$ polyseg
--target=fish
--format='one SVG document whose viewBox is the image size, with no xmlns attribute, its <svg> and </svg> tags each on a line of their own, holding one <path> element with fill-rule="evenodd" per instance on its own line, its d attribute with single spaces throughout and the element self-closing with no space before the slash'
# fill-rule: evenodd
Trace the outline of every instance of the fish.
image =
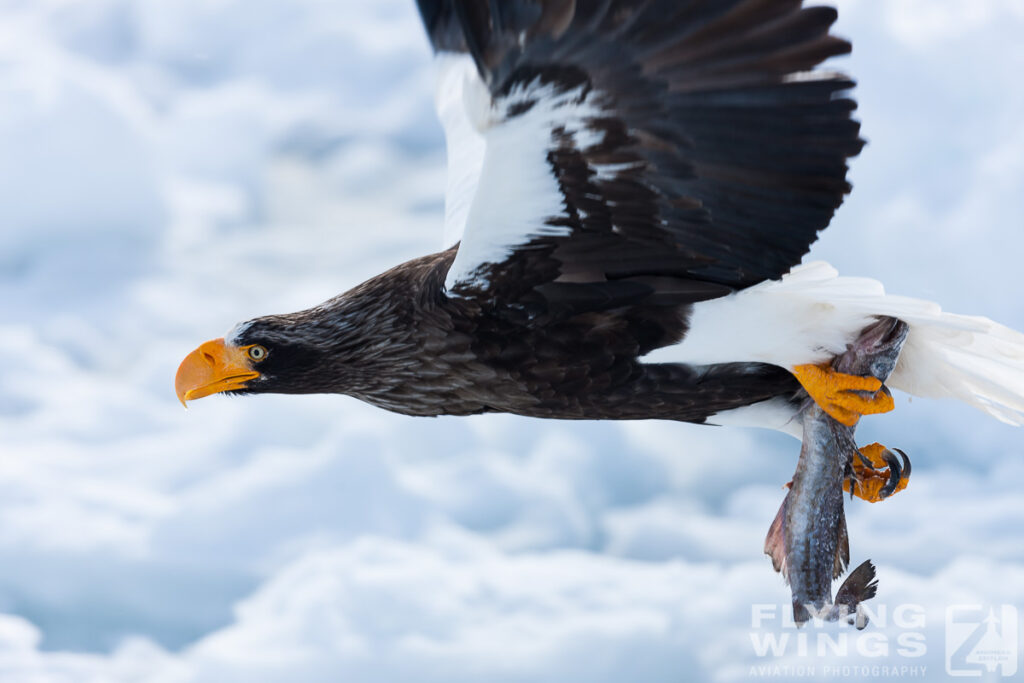
<svg viewBox="0 0 1024 683">
<path fill-rule="evenodd" d="M 842 575 L 851 560 L 843 497 L 843 482 L 849 478 L 851 491 L 856 486 L 855 459 L 860 459 L 865 466 L 872 467 L 853 440 L 856 425 L 847 426 L 834 419 L 813 401 L 809 400 L 799 413 L 803 431 L 800 455 L 792 481 L 766 537 L 764 551 L 791 588 L 794 621 L 799 627 L 812 618 L 828 621 L 847 620 L 859 629 L 866 627 L 868 620 L 859 605 L 877 594 L 876 568 L 869 559 L 850 572 L 833 599 L 831 589 L 833 581 Z M 878 392 L 889 392 L 884 383 L 894 369 L 909 330 L 908 324 L 894 318 L 884 316 L 862 331 L 845 352 L 834 359 L 831 367 L 837 371 L 861 376 L 872 375 L 883 383 Z M 909 457 L 897 449 L 902 461 L 886 448 L 881 456 L 889 468 L 889 479 L 878 492 L 881 499 L 889 496 L 910 473 Z"/>
</svg>

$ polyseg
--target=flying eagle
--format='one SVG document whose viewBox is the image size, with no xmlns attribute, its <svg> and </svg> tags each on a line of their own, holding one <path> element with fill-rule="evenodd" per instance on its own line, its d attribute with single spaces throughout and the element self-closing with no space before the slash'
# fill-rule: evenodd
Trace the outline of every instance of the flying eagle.
<svg viewBox="0 0 1024 683">
<path fill-rule="evenodd" d="M 419 8 L 437 60 L 436 106 L 447 137 L 448 169 L 444 230 L 449 248 L 399 265 L 326 302 L 300 312 L 262 317 L 237 324 L 225 337 L 206 342 L 185 358 L 175 380 L 181 402 L 219 393 L 342 393 L 392 411 L 422 416 L 504 413 L 556 419 L 664 419 L 708 424 L 770 427 L 800 436 L 801 408 L 811 400 L 843 425 L 854 425 L 862 415 L 892 410 L 892 397 L 878 378 L 838 372 L 829 363 L 882 316 L 904 321 L 910 331 L 887 385 L 920 396 L 958 398 L 1010 423 L 1024 423 L 1024 336 L 985 319 L 945 314 L 934 303 L 886 295 L 877 281 L 839 276 L 828 264 L 800 262 L 848 192 L 847 163 L 862 147 L 849 78 L 818 65 L 851 49 L 849 43 L 828 33 L 837 11 L 826 7 L 803 7 L 799 0 L 418 0 Z"/>
</svg>

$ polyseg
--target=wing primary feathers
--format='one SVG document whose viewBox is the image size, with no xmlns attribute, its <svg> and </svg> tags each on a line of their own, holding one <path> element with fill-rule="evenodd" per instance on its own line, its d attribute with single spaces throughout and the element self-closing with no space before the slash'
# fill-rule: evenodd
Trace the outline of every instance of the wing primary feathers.
<svg viewBox="0 0 1024 683">
<path fill-rule="evenodd" d="M 465 31 L 454 10 L 451 0 L 417 0 L 418 7 L 424 26 L 434 52 L 466 52 Z"/>
<path fill-rule="evenodd" d="M 492 101 L 484 118 L 474 119 L 485 146 L 475 194 L 465 215 L 460 249 L 445 284 L 450 294 L 512 304 L 521 299 L 564 302 L 568 288 L 546 286 L 555 283 L 588 283 L 586 302 L 620 302 L 616 281 L 626 278 L 653 278 L 652 296 L 687 303 L 712 291 L 729 292 L 782 276 L 800 261 L 850 189 L 846 163 L 863 145 L 848 93 L 854 82 L 837 72 L 815 69 L 824 60 L 849 52 L 851 44 L 828 33 L 838 14 L 830 7 L 803 7 L 801 0 L 509 0 L 421 2 L 420 8 L 435 50 L 458 47 L 471 58 Z M 674 284 L 675 280 L 708 282 L 708 290 Z M 452 38 L 456 25 L 463 32 L 461 41 Z"/>
</svg>

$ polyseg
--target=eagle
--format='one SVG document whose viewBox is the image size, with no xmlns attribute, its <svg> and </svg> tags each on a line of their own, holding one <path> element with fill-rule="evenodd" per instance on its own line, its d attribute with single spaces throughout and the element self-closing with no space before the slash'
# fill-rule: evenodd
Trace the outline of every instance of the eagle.
<svg viewBox="0 0 1024 683">
<path fill-rule="evenodd" d="M 444 221 L 447 249 L 396 266 L 332 299 L 299 312 L 257 317 L 188 353 L 176 374 L 176 393 L 182 403 L 217 393 L 342 393 L 391 411 L 418 416 L 508 413 L 539 418 L 621 420 L 660 419 L 706 424 L 767 427 L 800 436 L 802 411 L 811 402 L 844 426 L 894 408 L 890 387 L 919 396 L 957 398 L 1014 425 L 1024 423 L 1024 335 L 986 319 L 946 313 L 935 303 L 887 294 L 875 280 L 841 276 L 827 263 L 801 261 L 849 192 L 848 161 L 862 149 L 850 78 L 821 64 L 852 49 L 849 42 L 830 34 L 837 10 L 785 0 L 418 0 L 419 10 L 437 61 L 435 103 L 446 135 L 448 166 Z M 889 378 L 842 373 L 831 364 L 862 332 L 881 319 L 901 320 L 910 330 Z M 906 483 L 857 488 L 860 496 L 876 501 Z M 890 453 L 874 450 L 865 459 L 902 477 Z"/>
</svg>

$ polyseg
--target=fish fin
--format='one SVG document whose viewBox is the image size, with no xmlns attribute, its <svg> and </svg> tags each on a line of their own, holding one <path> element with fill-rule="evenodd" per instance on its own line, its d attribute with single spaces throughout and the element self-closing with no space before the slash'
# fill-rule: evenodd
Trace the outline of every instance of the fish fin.
<svg viewBox="0 0 1024 683">
<path fill-rule="evenodd" d="M 771 558 L 775 571 L 780 572 L 788 585 L 788 569 L 786 561 L 785 534 L 785 524 L 786 510 L 789 497 L 788 491 L 770 527 L 765 540 L 764 551 Z"/>
<path fill-rule="evenodd" d="M 851 572 L 840 587 L 836 595 L 835 604 L 846 604 L 852 607 L 874 597 L 877 592 L 877 581 L 876 570 L 871 560 L 866 560 Z"/>
<path fill-rule="evenodd" d="M 867 626 L 868 620 L 867 616 L 857 611 L 857 605 L 876 596 L 878 585 L 875 568 L 871 560 L 866 560 L 851 572 L 837 591 L 834 606 L 844 611 L 844 615 L 856 615 L 855 620 L 856 628 L 860 630 Z"/>
<path fill-rule="evenodd" d="M 835 579 L 842 575 L 848 565 L 850 557 L 848 532 L 844 514 L 840 511 L 839 523 L 837 533 L 837 542 L 836 546 L 832 578 Z"/>
</svg>

